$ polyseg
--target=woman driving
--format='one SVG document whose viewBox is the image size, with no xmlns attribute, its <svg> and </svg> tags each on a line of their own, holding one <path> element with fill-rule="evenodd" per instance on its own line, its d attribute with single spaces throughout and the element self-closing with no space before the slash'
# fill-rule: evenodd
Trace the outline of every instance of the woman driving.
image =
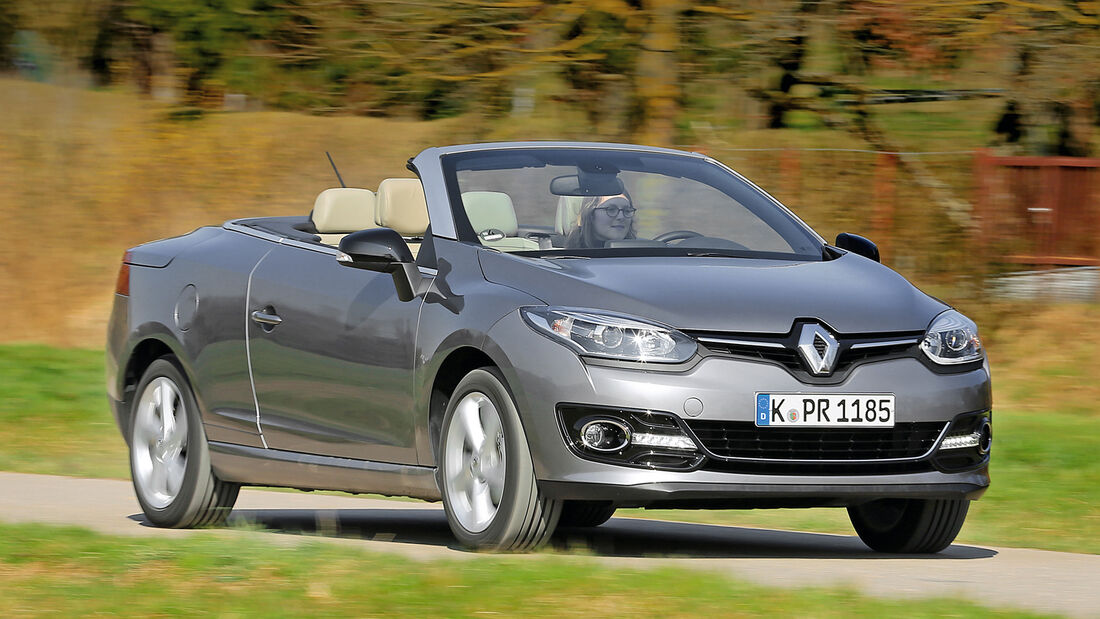
<svg viewBox="0 0 1100 619">
<path fill-rule="evenodd" d="M 624 193 L 612 196 L 597 196 L 585 198 L 578 215 L 578 224 L 567 236 L 565 244 L 566 248 L 603 248 L 610 241 L 636 238 L 634 223 L 635 209 L 628 194 Z"/>
</svg>

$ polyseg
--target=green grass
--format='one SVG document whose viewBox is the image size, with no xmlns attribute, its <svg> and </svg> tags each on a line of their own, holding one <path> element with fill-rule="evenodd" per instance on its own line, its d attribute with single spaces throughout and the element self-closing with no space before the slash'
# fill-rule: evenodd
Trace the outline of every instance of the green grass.
<svg viewBox="0 0 1100 619">
<path fill-rule="evenodd" d="M 1014 356 L 1029 358 L 1020 372 L 1006 359 L 995 373 L 995 401 L 1009 403 L 995 409 L 995 444 L 992 468 L 993 486 L 980 501 L 975 502 L 958 541 L 967 543 L 1100 553 L 1100 463 L 1094 455 L 1100 450 L 1100 416 L 1086 408 L 1096 395 L 1090 385 L 1096 369 L 1076 358 L 1087 346 L 1064 347 L 1060 356 L 1047 357 L 1020 347 L 1016 332 L 1024 327 L 1014 324 L 1003 329 L 1006 349 Z M 103 388 L 103 358 L 100 352 L 21 345 L 0 345 L 0 470 L 99 477 L 128 478 L 125 445 L 109 413 Z M 731 525 L 853 534 L 844 509 L 809 509 L 805 510 L 702 511 L 622 510 L 618 515 Z M 1046 317 L 1072 327 L 1074 320 L 1091 321 L 1097 311 L 1088 306 L 1072 313 L 1067 309 L 1056 309 Z M 1057 409 L 1046 401 L 1049 393 L 1062 393 Z M 1086 387 L 1074 392 L 1070 384 L 1083 381 Z"/>
<path fill-rule="evenodd" d="M 62 349 L 31 345 L 2 345 L 0 349 L 0 470 L 64 475 L 125 478 L 129 476 L 125 445 L 109 410 L 105 388 L 104 352 L 78 349 Z"/>
<path fill-rule="evenodd" d="M 488 614 L 529 617 L 618 616 L 691 617 L 706 616 L 925 617 L 958 616 L 1026 617 L 1027 612 L 990 610 L 956 599 L 888 601 L 866 597 L 848 590 L 766 588 L 692 570 L 666 568 L 641 570 L 622 567 L 611 570 L 580 557 L 550 555 L 534 558 L 483 557 L 476 561 L 421 562 L 298 538 L 285 548 L 245 535 L 202 533 L 184 538 L 141 539 L 105 536 L 78 529 L 35 525 L 0 525 L 0 616 L 84 616 L 88 615 L 266 617 L 328 616 L 468 616 Z"/>
</svg>

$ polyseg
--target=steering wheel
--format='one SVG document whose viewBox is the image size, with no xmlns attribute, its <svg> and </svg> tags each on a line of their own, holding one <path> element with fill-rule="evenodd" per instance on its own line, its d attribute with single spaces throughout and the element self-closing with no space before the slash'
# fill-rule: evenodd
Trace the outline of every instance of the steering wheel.
<svg viewBox="0 0 1100 619">
<path fill-rule="evenodd" d="M 667 243 L 671 241 L 693 238 L 703 236 L 701 233 L 689 230 L 676 230 L 663 233 L 654 237 L 654 241 Z"/>
</svg>

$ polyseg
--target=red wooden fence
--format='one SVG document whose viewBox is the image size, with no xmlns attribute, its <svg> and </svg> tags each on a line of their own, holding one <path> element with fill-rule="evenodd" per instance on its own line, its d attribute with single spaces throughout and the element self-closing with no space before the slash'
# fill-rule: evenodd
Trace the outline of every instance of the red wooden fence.
<svg viewBox="0 0 1100 619">
<path fill-rule="evenodd" d="M 983 151 L 975 154 L 975 191 L 974 212 L 983 246 L 991 253 L 987 257 L 993 261 L 1039 265 L 1100 265 L 1100 158 L 995 156 Z"/>
</svg>

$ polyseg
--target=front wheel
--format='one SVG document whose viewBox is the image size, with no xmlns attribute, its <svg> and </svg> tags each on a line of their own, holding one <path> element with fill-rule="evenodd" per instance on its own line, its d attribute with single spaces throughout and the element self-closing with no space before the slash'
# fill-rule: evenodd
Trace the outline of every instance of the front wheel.
<svg viewBox="0 0 1100 619">
<path fill-rule="evenodd" d="M 221 524 L 228 515 L 237 497 L 240 485 L 218 480 L 211 470 L 208 447 L 195 400 L 188 383 L 174 357 L 166 356 L 153 362 L 145 372 L 137 388 L 130 419 L 130 455 L 132 480 L 139 503 L 147 519 L 153 524 L 160 527 L 183 528 Z"/>
<path fill-rule="evenodd" d="M 881 552 L 913 554 L 938 552 L 946 548 L 952 543 L 962 527 L 969 507 L 969 501 L 960 499 L 882 499 L 848 508 L 850 519 L 861 540 L 872 549 Z"/>
<path fill-rule="evenodd" d="M 537 485 L 524 431 L 514 402 L 496 368 L 486 367 L 471 372 L 464 377 L 450 398 L 442 425 L 438 477 L 449 526 L 460 543 L 469 547 L 486 550 L 519 550 L 537 547 L 547 542 L 556 527 L 561 509 L 561 502 L 544 497 Z"/>
</svg>

